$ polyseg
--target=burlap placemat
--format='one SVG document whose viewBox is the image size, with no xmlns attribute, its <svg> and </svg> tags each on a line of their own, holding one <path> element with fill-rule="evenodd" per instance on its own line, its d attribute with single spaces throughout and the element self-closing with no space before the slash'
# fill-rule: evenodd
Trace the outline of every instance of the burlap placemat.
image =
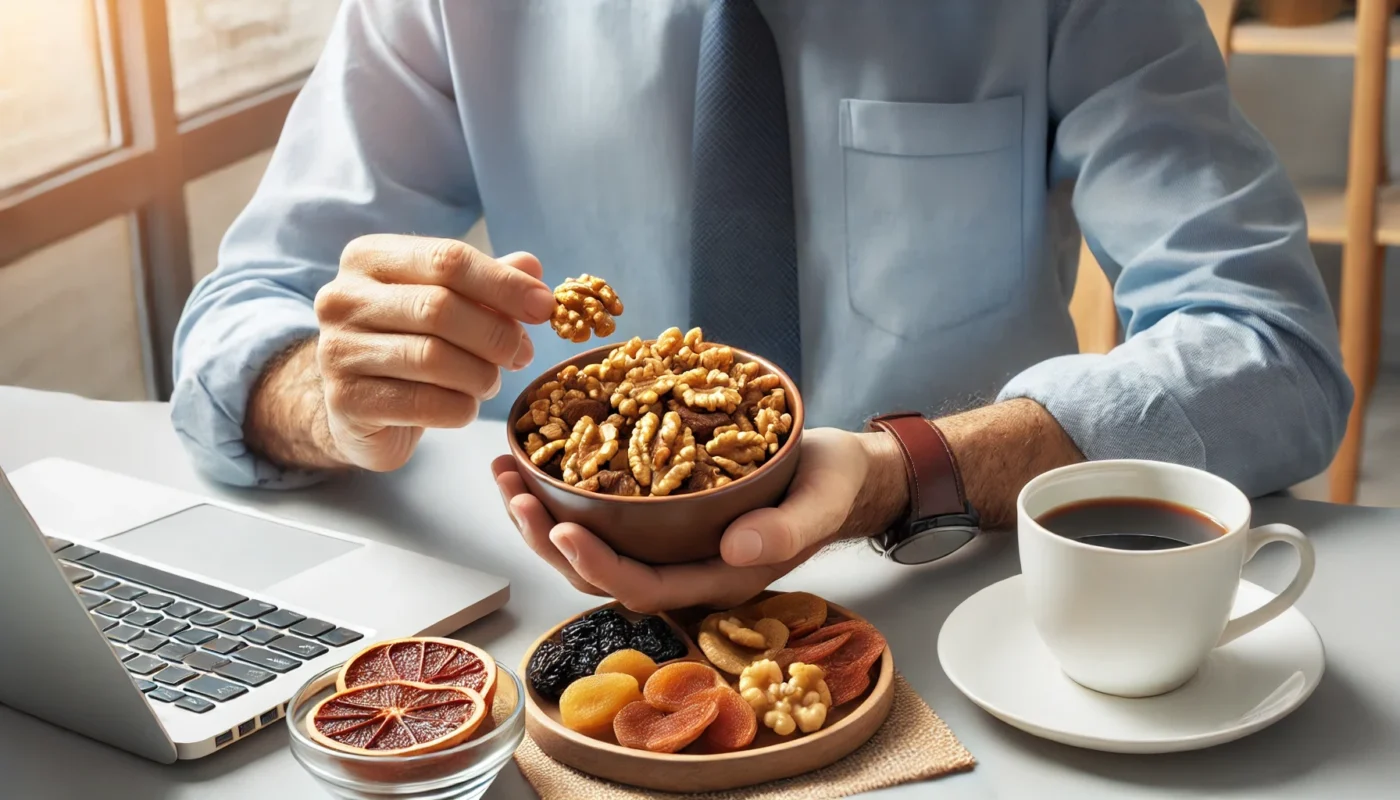
<svg viewBox="0 0 1400 800">
<path fill-rule="evenodd" d="M 647 800 L 673 798 L 692 800 L 817 800 L 847 796 L 972 769 L 976 761 L 946 725 L 898 673 L 895 677 L 895 697 L 888 720 L 865 745 L 836 763 L 815 772 L 732 791 L 682 795 L 665 793 L 608 782 L 582 773 L 548 758 L 527 734 L 514 756 L 520 770 L 542 800 Z"/>
</svg>

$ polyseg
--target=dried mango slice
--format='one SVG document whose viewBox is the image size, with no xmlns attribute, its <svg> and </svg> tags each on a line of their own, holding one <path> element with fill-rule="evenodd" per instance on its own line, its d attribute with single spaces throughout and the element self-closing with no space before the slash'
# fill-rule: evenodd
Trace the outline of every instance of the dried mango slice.
<svg viewBox="0 0 1400 800">
<path fill-rule="evenodd" d="M 835 637 L 819 642 L 798 647 L 786 647 L 774 654 L 772 658 L 785 673 L 793 662 L 818 664 L 840 650 L 853 635 L 849 631 Z"/>
<path fill-rule="evenodd" d="M 634 678 L 639 686 L 644 686 L 648 680 L 657 670 L 657 665 L 653 659 L 641 651 L 630 648 L 616 651 L 603 658 L 595 670 L 595 674 L 616 673 L 622 673 L 630 675 Z"/>
<path fill-rule="evenodd" d="M 783 622 L 788 628 L 792 637 L 801 637 L 815 631 L 825 623 L 828 612 L 826 602 L 821 598 L 806 592 L 787 592 L 770 597 L 758 604 L 756 611 L 763 616 L 775 618 Z"/>
<path fill-rule="evenodd" d="M 857 698 L 868 688 L 870 682 L 869 671 L 882 655 L 886 647 L 886 640 L 874 626 L 862 621 L 850 620 L 822 628 L 810 635 L 793 643 L 793 647 L 804 647 L 833 639 L 849 633 L 851 637 L 839 649 L 822 659 L 815 659 L 810 663 L 816 663 L 826 671 L 826 681 L 831 692 L 834 705 L 838 706 Z"/>
<path fill-rule="evenodd" d="M 580 678 L 569 685 L 561 695 L 559 703 L 561 723 L 571 730 L 591 736 L 603 735 L 611 728 L 615 717 L 625 706 L 643 699 L 637 680 L 630 674 L 614 672 Z"/>
<path fill-rule="evenodd" d="M 643 695 L 647 703 L 659 710 L 674 712 L 686 705 L 692 696 L 712 687 L 726 685 L 725 681 L 715 669 L 706 664 L 693 661 L 684 661 L 665 665 L 652 674 L 643 687 Z"/>
<path fill-rule="evenodd" d="M 738 692 L 728 686 L 724 686 L 705 690 L 695 697 L 702 699 L 713 699 L 719 708 L 716 718 L 707 728 L 701 738 L 704 743 L 715 750 L 730 751 L 741 749 L 751 744 L 757 733 L 757 718 L 753 709 Z"/>
<path fill-rule="evenodd" d="M 679 710 L 670 713 L 654 708 L 645 701 L 634 702 L 623 708 L 613 720 L 613 729 L 619 744 L 625 747 L 661 753 L 675 753 L 697 740 L 718 717 L 719 703 L 713 697 L 703 697 L 689 703 Z"/>
</svg>

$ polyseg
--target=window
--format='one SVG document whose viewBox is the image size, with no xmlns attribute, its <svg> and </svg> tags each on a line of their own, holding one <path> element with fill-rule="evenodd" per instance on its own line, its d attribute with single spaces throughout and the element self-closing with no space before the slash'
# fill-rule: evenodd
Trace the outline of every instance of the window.
<svg viewBox="0 0 1400 800">
<path fill-rule="evenodd" d="M 39 2 L 0 2 L 0 188 L 16 185 L 110 148 L 114 144 L 109 115 L 96 9 L 90 0 L 43 0 Z"/>
<path fill-rule="evenodd" d="M 217 251 L 225 232 L 252 197 L 272 155 L 272 151 L 268 150 L 192 181 L 185 186 L 185 198 L 190 235 L 190 252 L 193 280 L 197 282 L 211 272 L 217 265 Z"/>
<path fill-rule="evenodd" d="M 339 4 L 338 0 L 166 0 L 177 111 L 181 118 L 296 77 L 312 68 L 321 50 Z"/>
</svg>

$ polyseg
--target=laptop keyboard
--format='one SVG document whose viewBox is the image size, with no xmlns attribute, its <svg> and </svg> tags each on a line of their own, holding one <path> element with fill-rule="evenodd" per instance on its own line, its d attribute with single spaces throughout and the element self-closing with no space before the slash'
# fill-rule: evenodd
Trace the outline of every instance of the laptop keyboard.
<svg viewBox="0 0 1400 800">
<path fill-rule="evenodd" d="M 344 647 L 364 638 L 361 633 L 216 586 L 53 537 L 45 537 L 71 583 L 76 584 L 80 600 L 149 701 L 169 704 L 191 713 L 203 713 L 245 694 L 249 688 L 261 687 L 334 648 Z"/>
</svg>

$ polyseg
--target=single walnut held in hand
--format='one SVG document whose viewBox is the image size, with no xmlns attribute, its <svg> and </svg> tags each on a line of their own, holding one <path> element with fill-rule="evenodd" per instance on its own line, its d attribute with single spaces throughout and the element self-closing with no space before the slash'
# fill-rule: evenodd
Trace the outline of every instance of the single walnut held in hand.
<svg viewBox="0 0 1400 800">
<path fill-rule="evenodd" d="M 600 278 L 583 273 L 577 278 L 568 279 L 553 290 L 557 305 L 549 323 L 559 336 L 577 343 L 586 342 L 593 333 L 601 337 L 609 336 L 617 329 L 614 317 L 623 314 L 623 305 L 613 288 Z"/>
</svg>

